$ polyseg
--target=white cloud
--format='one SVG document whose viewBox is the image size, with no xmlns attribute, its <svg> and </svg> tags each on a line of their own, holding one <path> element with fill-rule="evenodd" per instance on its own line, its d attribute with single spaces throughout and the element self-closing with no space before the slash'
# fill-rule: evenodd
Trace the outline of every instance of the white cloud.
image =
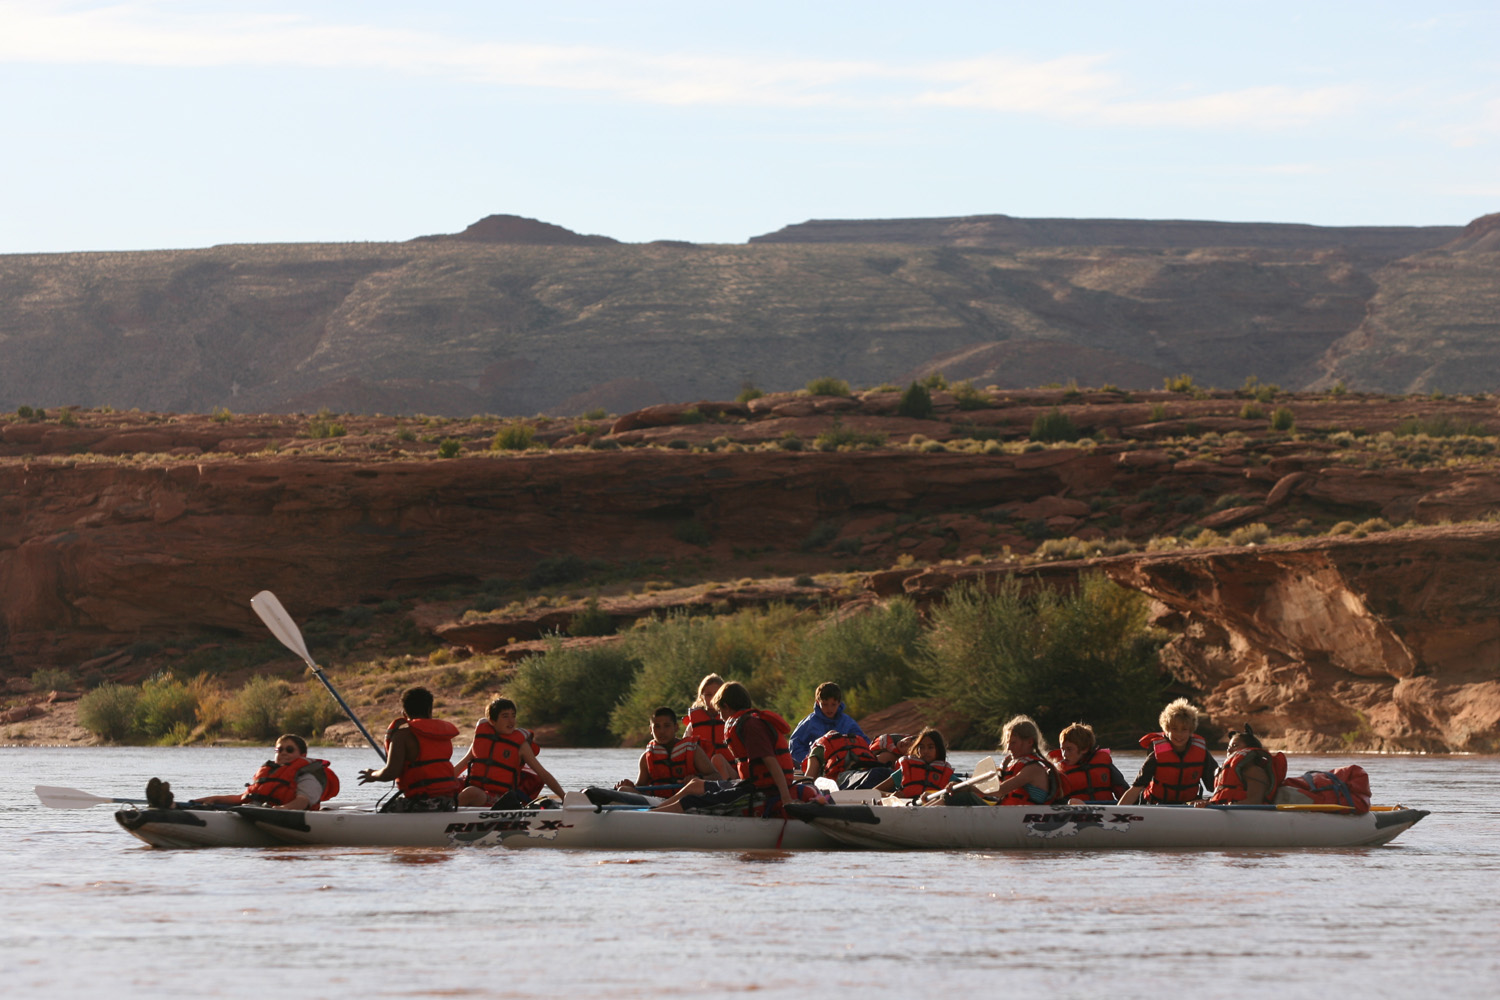
<svg viewBox="0 0 1500 1000">
<path fill-rule="evenodd" d="M 220 66 L 356 69 L 414 74 L 491 85 L 595 93 L 648 104 L 879 108 L 955 108 L 1074 119 L 1120 126 L 1277 128 L 1303 125 L 1342 113 L 1360 100 L 1355 89 L 1268 86 L 1158 100 L 1132 98 L 1128 85 L 1106 70 L 1106 57 L 1082 54 L 1044 60 L 991 56 L 960 60 L 896 64 L 868 61 L 657 54 L 616 48 L 498 42 L 359 24 L 321 22 L 300 14 L 222 13 L 210 6 L 192 14 L 144 1 L 103 6 L 0 0 L 0 61 L 196 68 Z"/>
</svg>

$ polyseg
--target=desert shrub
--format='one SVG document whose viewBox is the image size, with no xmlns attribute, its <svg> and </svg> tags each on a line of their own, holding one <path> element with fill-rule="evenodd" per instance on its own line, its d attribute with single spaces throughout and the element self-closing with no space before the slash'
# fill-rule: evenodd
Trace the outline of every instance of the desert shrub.
<svg viewBox="0 0 1500 1000">
<path fill-rule="evenodd" d="M 601 421 L 607 418 L 608 414 L 604 408 L 600 407 L 596 407 L 585 412 L 581 416 L 584 420 L 591 421 Z"/>
<path fill-rule="evenodd" d="M 58 419 L 59 426 L 70 427 L 75 427 L 79 425 L 73 409 L 69 408 L 65 408 L 60 413 Z"/>
<path fill-rule="evenodd" d="M 63 691 L 71 689 L 75 684 L 72 675 L 68 670 L 55 667 L 43 667 L 32 672 L 30 679 L 30 689 L 34 692 L 49 692 L 55 690 Z"/>
<path fill-rule="evenodd" d="M 1227 540 L 1229 544 L 1240 546 L 1254 544 L 1262 544 L 1271 538 L 1271 529 L 1263 523 L 1254 523 L 1239 527 L 1230 533 Z"/>
<path fill-rule="evenodd" d="M 281 732 L 281 718 L 289 693 L 289 685 L 282 680 L 262 675 L 253 678 L 245 684 L 232 700 L 229 721 L 236 734 L 249 739 L 272 739 Z"/>
<path fill-rule="evenodd" d="M 1164 403 L 1153 403 L 1150 408 L 1149 413 L 1149 418 L 1150 422 L 1159 422 L 1167 419 L 1167 409 Z"/>
<path fill-rule="evenodd" d="M 33 420 L 35 416 L 35 412 L 32 407 L 26 405 L 22 405 L 17 408 L 16 414 L 19 419 L 25 421 L 29 421 Z"/>
<path fill-rule="evenodd" d="M 1350 533 L 1352 537 L 1361 538 L 1373 533 L 1378 533 L 1392 530 L 1392 526 L 1382 518 L 1377 517 L 1366 520 L 1355 526 Z"/>
<path fill-rule="evenodd" d="M 451 438 L 444 438 L 439 444 L 437 451 L 437 457 L 444 459 L 449 459 L 457 457 L 460 453 L 462 449 L 462 443 L 459 439 Z"/>
<path fill-rule="evenodd" d="M 736 397 L 737 402 L 744 404 L 756 399 L 760 398 L 765 395 L 764 391 L 760 389 L 752 384 L 747 383 L 743 385 L 741 390 Z"/>
<path fill-rule="evenodd" d="M 990 405 L 991 400 L 989 396 L 974 386 L 971 381 L 966 380 L 954 384 L 950 389 L 960 410 L 972 410 L 986 408 Z"/>
<path fill-rule="evenodd" d="M 123 742 L 135 733 L 136 704 L 139 699 L 139 690 L 135 687 L 111 683 L 106 683 L 84 694 L 78 703 L 77 718 L 80 725 L 106 742 Z"/>
<path fill-rule="evenodd" d="M 829 396 L 848 397 L 852 394 L 848 381 L 831 377 L 820 377 L 807 382 L 805 389 L 810 395 L 819 396 Z"/>
<path fill-rule="evenodd" d="M 1077 440 L 1079 433 L 1072 419 L 1057 407 L 1053 407 L 1051 410 L 1037 415 L 1033 422 L 1029 436 L 1032 441 L 1047 442 L 1070 441 Z"/>
<path fill-rule="evenodd" d="M 491 450 L 502 451 L 522 451 L 532 447 L 535 435 L 535 430 L 529 423 L 518 423 L 506 424 L 500 428 L 493 437 L 491 443 Z"/>
<path fill-rule="evenodd" d="M 398 441 L 407 442 L 414 441 L 416 436 L 409 426 L 402 424 L 396 427 L 395 432 L 395 436 Z"/>
<path fill-rule="evenodd" d="M 895 598 L 886 607 L 876 607 L 849 616 L 829 618 L 800 634 L 800 642 L 786 642 L 776 650 L 780 683 L 771 705 L 792 721 L 808 711 L 819 683 L 831 680 L 841 685 L 849 712 L 857 717 L 886 707 L 915 694 L 924 628 L 914 603 L 904 598 Z"/>
<path fill-rule="evenodd" d="M 345 425 L 333 420 L 331 412 L 324 407 L 316 417 L 310 420 L 305 431 L 306 436 L 317 439 L 322 439 L 345 436 L 348 432 Z"/>
<path fill-rule="evenodd" d="M 1286 407 L 1278 407 L 1272 413 L 1270 425 L 1273 431 L 1284 432 L 1291 432 L 1295 426 L 1295 418 L 1292 410 Z"/>
<path fill-rule="evenodd" d="M 1191 394 L 1197 388 L 1192 377 L 1186 374 L 1180 374 L 1175 377 L 1168 377 L 1164 379 L 1165 388 L 1169 391 L 1178 393 Z"/>
<path fill-rule="evenodd" d="M 861 445 L 878 446 L 885 444 L 888 436 L 884 433 L 878 432 L 863 433 L 844 426 L 841 420 L 835 418 L 830 428 L 817 435 L 813 444 L 819 451 L 833 451 L 848 447 L 856 447 Z"/>
<path fill-rule="evenodd" d="M 1348 390 L 1344 382 L 1343 381 L 1339 381 L 1331 388 L 1330 393 L 1335 396 L 1342 396 L 1346 394 Z"/>
<path fill-rule="evenodd" d="M 943 442 L 935 440 L 928 440 L 921 445 L 920 450 L 923 453 L 943 453 L 949 450 L 948 446 Z"/>
<path fill-rule="evenodd" d="M 1239 418 L 1246 420 L 1257 420 L 1265 418 L 1265 414 L 1259 405 L 1253 402 L 1247 402 L 1241 408 L 1239 412 Z"/>
<path fill-rule="evenodd" d="M 1470 422 L 1459 421 L 1446 414 L 1429 418 L 1408 417 L 1400 421 L 1395 430 L 1396 436 L 1409 436 L 1424 435 L 1434 438 L 1443 438 L 1459 436 L 1484 436 L 1487 432 L 1483 426 Z"/>
<path fill-rule="evenodd" d="M 997 737 L 1006 720 L 1018 713 L 1031 714 L 1048 734 L 1077 719 L 1089 719 L 1098 730 L 1140 730 L 1153 722 L 1162 686 L 1158 657 L 1160 638 L 1148 626 L 1148 601 L 1143 595 L 1117 586 L 1098 573 L 1083 576 L 1075 593 L 1063 593 L 1045 586 L 1027 595 L 1013 576 L 992 593 L 973 583 L 951 588 L 943 604 L 936 607 L 926 645 L 931 693 L 947 701 L 955 711 L 973 721 L 979 737 Z"/>
<path fill-rule="evenodd" d="M 610 733 L 610 717 L 630 689 L 640 669 L 640 662 L 621 644 L 568 649 L 556 639 L 544 654 L 523 660 L 507 689 L 507 696 L 516 701 L 525 718 L 540 723 L 554 723 L 560 726 L 562 742 L 574 746 L 602 746 L 616 744 Z"/>
<path fill-rule="evenodd" d="M 585 604 L 584 609 L 572 617 L 568 626 L 568 635 L 576 637 L 613 635 L 617 629 L 616 623 L 612 615 L 600 608 L 597 597 L 591 597 Z"/>
<path fill-rule="evenodd" d="M 931 417 L 934 409 L 930 391 L 924 386 L 914 380 L 904 392 L 899 403 L 897 412 L 901 416 L 916 419 L 926 419 Z"/>
<path fill-rule="evenodd" d="M 228 408 L 222 407 L 212 409 L 211 416 L 216 423 L 230 423 L 233 419 L 233 414 Z"/>
<path fill-rule="evenodd" d="M 1035 549 L 1033 554 L 1042 561 L 1058 561 L 1088 558 L 1092 553 L 1094 548 L 1090 544 L 1075 537 L 1070 536 L 1065 538 L 1046 539 Z"/>
<path fill-rule="evenodd" d="M 291 732 L 309 738 L 321 735 L 328 727 L 344 718 L 342 711 L 332 697 L 320 686 L 307 688 L 287 702 L 280 718 L 281 731 Z"/>
<path fill-rule="evenodd" d="M 167 673 L 149 679 L 142 684 L 136 707 L 136 728 L 140 734 L 153 741 L 160 740 L 172 734 L 181 726 L 190 729 L 197 720 L 197 697 L 185 684 Z M 176 738 L 172 742 L 182 742 Z"/>
<path fill-rule="evenodd" d="M 802 451 L 804 447 L 804 443 L 801 438 L 792 432 L 788 432 L 779 439 L 777 444 L 780 449 L 786 451 Z"/>
</svg>

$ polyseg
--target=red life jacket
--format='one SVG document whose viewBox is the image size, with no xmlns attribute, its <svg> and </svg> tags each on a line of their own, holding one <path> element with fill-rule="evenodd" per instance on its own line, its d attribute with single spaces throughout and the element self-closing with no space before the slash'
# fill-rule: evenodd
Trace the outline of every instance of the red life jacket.
<svg viewBox="0 0 1500 1000">
<path fill-rule="evenodd" d="M 685 727 L 684 738 L 693 741 L 702 747 L 706 755 L 712 759 L 716 754 L 728 760 L 733 760 L 733 756 L 729 749 L 726 741 L 724 720 L 716 713 L 703 706 L 694 706 L 681 720 Z"/>
<path fill-rule="evenodd" d="M 822 776 L 832 779 L 845 771 L 864 770 L 873 767 L 878 763 L 868 741 L 861 735 L 839 733 L 835 731 L 826 734 L 815 741 L 814 746 L 824 747 Z"/>
<path fill-rule="evenodd" d="M 297 780 L 305 772 L 314 775 L 322 787 L 321 796 L 307 807 L 310 811 L 319 809 L 320 803 L 336 796 L 340 788 L 338 779 L 326 760 L 313 760 L 300 756 L 279 767 L 274 761 L 267 761 L 257 772 L 244 794 L 243 801 L 253 804 L 273 803 L 279 805 L 287 803 L 297 796 Z"/>
<path fill-rule="evenodd" d="M 915 798 L 927 791 L 934 791 L 946 788 L 955 770 L 946 760 L 936 760 L 929 762 L 914 756 L 903 756 L 897 762 L 898 770 L 895 795 L 905 798 Z"/>
<path fill-rule="evenodd" d="M 410 719 L 403 716 L 396 719 L 388 726 L 386 737 L 386 751 L 389 756 L 392 736 L 402 728 L 408 728 L 416 738 L 418 745 L 417 759 L 406 761 L 396 783 L 401 793 L 408 798 L 436 797 L 456 794 L 462 786 L 455 774 L 451 759 L 453 750 L 452 740 L 459 732 L 456 726 L 449 722 L 427 718 Z"/>
<path fill-rule="evenodd" d="M 751 758 L 740 730 L 746 719 L 758 719 L 768 724 L 772 729 L 775 741 L 774 755 L 789 787 L 792 783 L 794 765 L 789 751 L 788 736 L 792 727 L 778 714 L 770 710 L 750 709 L 731 718 L 725 726 L 725 739 L 740 778 L 751 781 L 758 789 L 774 794 L 779 794 L 771 772 L 759 758 Z"/>
<path fill-rule="evenodd" d="M 1019 774 L 1030 765 L 1041 765 L 1047 776 L 1047 785 L 1042 803 L 1037 802 L 1024 784 L 1011 790 L 999 801 L 998 805 L 1028 805 L 1049 803 L 1058 800 L 1060 782 L 1058 772 L 1046 758 L 1034 753 L 1015 755 L 1007 753 L 1001 762 L 999 777 L 1002 782 Z"/>
<path fill-rule="evenodd" d="M 1050 750 L 1046 756 L 1057 764 L 1059 781 L 1059 800 L 1067 802 L 1077 797 L 1087 802 L 1114 802 L 1118 799 L 1110 749 L 1096 747 L 1081 756 L 1076 764 L 1069 765 L 1064 763 L 1060 749 Z"/>
<path fill-rule="evenodd" d="M 1298 777 L 1290 777 L 1283 780 L 1286 786 L 1301 790 L 1319 804 L 1335 804 L 1349 806 L 1357 815 L 1369 812 L 1372 797 L 1367 773 L 1359 764 L 1334 768 L 1329 771 L 1309 771 Z"/>
<path fill-rule="evenodd" d="M 1267 804 L 1272 802 L 1277 789 L 1286 779 L 1286 757 L 1282 752 L 1271 753 L 1259 748 L 1248 747 L 1236 751 L 1228 757 L 1216 775 L 1214 791 L 1209 801 L 1215 803 L 1245 802 L 1249 804 Z M 1248 784 L 1244 772 L 1251 767 L 1263 768 L 1270 782 L 1262 798 L 1252 803 L 1247 800 Z"/>
<path fill-rule="evenodd" d="M 485 717 L 476 723 L 473 743 L 471 749 L 473 758 L 468 765 L 466 783 L 497 795 L 518 788 L 523 766 L 520 748 L 532 742 L 527 731 L 517 728 L 504 735 L 499 734 L 493 724 Z"/>
<path fill-rule="evenodd" d="M 1144 793 L 1143 802 L 1156 804 L 1188 802 L 1198 798 L 1198 789 L 1208 758 L 1206 743 L 1201 736 L 1193 735 L 1185 752 L 1179 756 L 1166 733 L 1151 733 L 1140 738 L 1139 744 L 1149 752 L 1156 761 L 1155 771 Z"/>
<path fill-rule="evenodd" d="M 647 772 L 652 785 L 680 785 L 697 774 L 695 763 L 697 753 L 700 748 L 699 744 L 689 739 L 680 739 L 664 745 L 652 740 L 646 749 Z"/>
<path fill-rule="evenodd" d="M 901 756 L 900 745 L 911 738 L 908 734 L 881 734 L 869 745 L 873 754 L 889 753 L 896 757 Z"/>
</svg>

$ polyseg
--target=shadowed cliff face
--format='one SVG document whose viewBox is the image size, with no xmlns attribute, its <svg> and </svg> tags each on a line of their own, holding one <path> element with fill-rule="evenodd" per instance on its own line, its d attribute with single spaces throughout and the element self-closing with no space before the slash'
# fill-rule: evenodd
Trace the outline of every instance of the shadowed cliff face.
<svg viewBox="0 0 1500 1000">
<path fill-rule="evenodd" d="M 1129 558 L 1109 562 L 1109 576 L 1160 601 L 1159 622 L 1178 634 L 1165 654 L 1175 674 L 1204 691 L 1204 705 L 1220 725 L 1251 723 L 1282 747 L 1319 750 L 1362 749 L 1497 752 L 1500 741 L 1500 526 L 1485 524 L 1396 532 L 1361 540 L 1329 540 L 1257 549 Z"/>
</svg>

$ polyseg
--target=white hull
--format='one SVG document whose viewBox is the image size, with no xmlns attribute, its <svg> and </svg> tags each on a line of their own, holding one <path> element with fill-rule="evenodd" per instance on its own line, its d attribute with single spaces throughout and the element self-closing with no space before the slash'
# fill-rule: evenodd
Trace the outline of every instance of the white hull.
<svg viewBox="0 0 1500 1000">
<path fill-rule="evenodd" d="M 1035 850 L 1288 848 L 1376 846 L 1387 843 L 1427 815 L 1426 811 L 1397 808 L 1358 815 L 1265 807 L 1197 808 L 1182 806 L 1120 806 L 886 807 L 794 805 L 789 810 L 849 846 L 880 849 Z"/>
<path fill-rule="evenodd" d="M 339 808 L 308 812 L 245 806 L 229 810 L 122 810 L 115 815 L 121 826 L 151 846 L 162 848 L 284 846 L 288 844 L 357 847 L 535 847 L 616 850 L 680 850 L 839 849 L 842 845 L 820 829 L 799 821 L 651 812 L 634 808 L 571 806 L 561 808 L 508 810 L 466 809 L 443 813 L 378 813 L 368 808 Z"/>
<path fill-rule="evenodd" d="M 115 818 L 123 828 L 150 846 L 169 849 L 207 847 L 256 847 L 275 846 L 280 842 L 263 832 L 252 822 L 231 810 L 139 809 L 131 808 L 115 812 Z"/>
</svg>

